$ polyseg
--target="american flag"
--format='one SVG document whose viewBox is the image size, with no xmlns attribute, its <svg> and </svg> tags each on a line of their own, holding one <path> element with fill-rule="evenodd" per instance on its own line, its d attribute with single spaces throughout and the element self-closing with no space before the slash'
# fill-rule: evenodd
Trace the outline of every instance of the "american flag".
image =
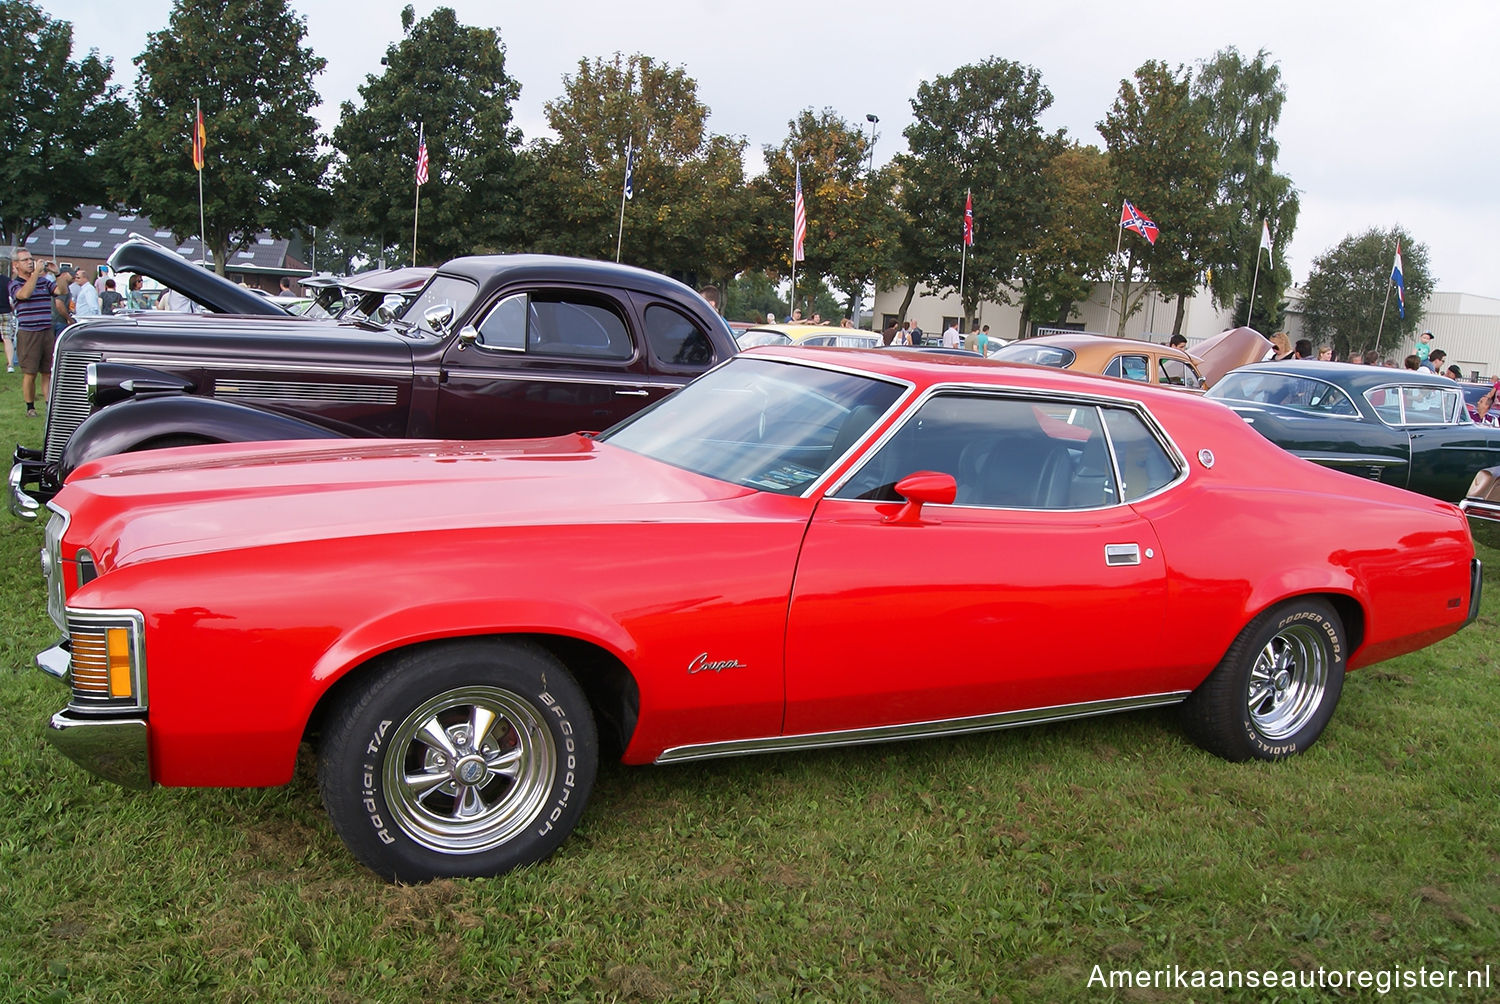
<svg viewBox="0 0 1500 1004">
<path fill-rule="evenodd" d="M 1134 230 L 1146 239 L 1153 246 L 1160 230 L 1150 219 L 1139 212 L 1128 200 L 1124 200 L 1120 224 L 1122 228 Z"/>
<path fill-rule="evenodd" d="M 807 230 L 807 222 L 805 205 L 800 180 L 800 163 L 796 169 L 794 212 L 794 236 L 793 261 L 805 261 L 805 252 L 804 248 Z"/>
<path fill-rule="evenodd" d="M 416 186 L 420 186 L 426 183 L 429 177 L 429 160 L 427 147 L 425 141 L 425 133 L 419 125 L 419 145 L 415 175 Z"/>
<path fill-rule="evenodd" d="M 966 198 L 966 205 L 964 217 L 964 244 L 970 246 L 974 245 L 974 224 L 972 198 L 971 191 Z"/>
</svg>

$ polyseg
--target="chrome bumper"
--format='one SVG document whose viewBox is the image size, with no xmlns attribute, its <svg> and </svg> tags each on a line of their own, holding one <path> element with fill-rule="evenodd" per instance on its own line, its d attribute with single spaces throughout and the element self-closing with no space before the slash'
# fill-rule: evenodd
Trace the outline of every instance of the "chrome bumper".
<svg viewBox="0 0 1500 1004">
<path fill-rule="evenodd" d="M 147 724 L 143 717 L 96 717 L 65 708 L 52 716 L 46 729 L 46 737 L 56 749 L 83 768 L 98 776 L 128 788 L 143 790 L 152 787 Z M 36 656 L 38 666 L 49 675 L 66 680 L 70 662 L 68 652 L 59 645 Z"/>
<path fill-rule="evenodd" d="M 1469 497 L 1462 501 L 1459 506 L 1466 516 L 1474 541 L 1492 548 L 1500 548 L 1500 504 L 1479 498 Z"/>
<path fill-rule="evenodd" d="M 9 476 L 8 506 L 12 515 L 23 520 L 36 520 L 46 499 L 38 496 L 42 493 L 32 494 L 26 490 L 26 485 L 37 485 L 39 489 L 47 466 L 40 451 L 17 446 Z"/>
</svg>

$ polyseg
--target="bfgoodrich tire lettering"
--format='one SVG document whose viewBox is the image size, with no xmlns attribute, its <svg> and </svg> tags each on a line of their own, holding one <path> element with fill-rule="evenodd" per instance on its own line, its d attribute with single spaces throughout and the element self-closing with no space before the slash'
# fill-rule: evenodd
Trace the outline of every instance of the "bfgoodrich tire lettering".
<svg viewBox="0 0 1500 1004">
<path fill-rule="evenodd" d="M 1325 600 L 1309 598 L 1290 602 L 1261 614 L 1240 633 L 1221 662 L 1183 705 L 1183 722 L 1190 735 L 1200 746 L 1233 762 L 1251 759 L 1278 760 L 1304 751 L 1318 738 L 1330 719 L 1341 695 L 1348 646 L 1339 616 Z"/>
<path fill-rule="evenodd" d="M 492 875 L 545 859 L 563 842 L 581 815 L 596 772 L 598 751 L 593 718 L 582 692 L 565 668 L 543 648 L 522 641 L 474 639 L 421 648 L 399 655 L 335 707 L 320 749 L 319 785 L 336 830 L 355 856 L 385 878 L 413 882 L 448 876 Z"/>
</svg>

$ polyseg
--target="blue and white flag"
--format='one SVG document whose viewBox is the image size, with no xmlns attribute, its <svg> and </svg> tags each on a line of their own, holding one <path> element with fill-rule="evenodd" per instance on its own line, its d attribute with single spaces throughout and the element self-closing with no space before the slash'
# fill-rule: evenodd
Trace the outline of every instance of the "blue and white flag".
<svg viewBox="0 0 1500 1004">
<path fill-rule="evenodd" d="M 1398 309 L 1400 317 L 1404 320 L 1404 284 L 1402 260 L 1400 248 L 1398 240 L 1391 278 L 1396 290 L 1398 298 Z"/>
<path fill-rule="evenodd" d="M 633 138 L 627 140 L 627 148 L 623 192 L 626 199 L 633 200 Z"/>
</svg>

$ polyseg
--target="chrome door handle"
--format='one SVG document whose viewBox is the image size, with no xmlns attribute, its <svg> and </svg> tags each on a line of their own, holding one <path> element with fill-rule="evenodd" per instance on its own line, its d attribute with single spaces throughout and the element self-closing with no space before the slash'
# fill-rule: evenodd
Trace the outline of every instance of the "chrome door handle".
<svg viewBox="0 0 1500 1004">
<path fill-rule="evenodd" d="M 1141 561 L 1140 549 L 1138 544 L 1105 544 L 1105 558 L 1107 566 L 1134 565 L 1139 565 Z"/>
<path fill-rule="evenodd" d="M 648 396 L 649 391 L 642 389 L 637 389 L 627 390 L 619 389 L 614 392 L 616 396 Z"/>
</svg>

